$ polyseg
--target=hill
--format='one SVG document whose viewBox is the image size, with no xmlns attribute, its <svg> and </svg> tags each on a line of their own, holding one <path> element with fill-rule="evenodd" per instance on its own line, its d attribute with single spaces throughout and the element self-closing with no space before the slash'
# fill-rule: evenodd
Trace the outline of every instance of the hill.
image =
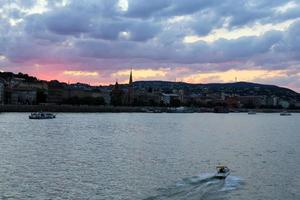
<svg viewBox="0 0 300 200">
<path fill-rule="evenodd" d="M 177 90 L 183 90 L 188 93 L 207 93 L 205 94 L 222 92 L 230 94 L 236 94 L 241 96 L 256 95 L 260 95 L 275 96 L 280 97 L 284 99 L 295 99 L 300 100 L 300 94 L 290 89 L 273 85 L 260 84 L 256 83 L 246 82 L 220 83 L 196 84 L 181 82 L 159 81 L 135 81 L 133 84 L 135 88 L 139 89 L 144 88 L 149 89 L 149 88 L 161 90 L 166 93 L 172 93 L 174 89 Z M 21 79 L 26 82 L 40 82 L 43 80 L 40 80 L 35 77 L 25 74 L 21 73 L 15 74 L 11 72 L 0 72 L 0 81 L 2 80 L 6 82 L 14 78 Z M 51 85 L 51 84 L 55 83 L 59 85 L 66 85 L 68 84 L 57 81 L 44 81 L 47 82 Z M 97 87 L 84 84 L 85 88 L 89 88 L 93 89 L 97 88 Z M 112 89 L 113 85 L 108 86 L 101 86 L 104 88 Z M 128 85 L 124 84 L 120 87 L 125 87 Z"/>
<path fill-rule="evenodd" d="M 203 92 L 208 93 L 223 92 L 231 94 L 237 94 L 242 96 L 253 95 L 273 95 L 284 98 L 295 98 L 300 99 L 300 94 L 290 89 L 273 85 L 269 85 L 247 82 L 222 83 L 195 84 L 182 82 L 157 81 L 134 81 L 134 87 L 139 88 L 146 88 L 161 89 L 167 92 L 172 92 L 172 90 L 184 90 L 190 92 L 197 93 L 201 93 Z"/>
</svg>

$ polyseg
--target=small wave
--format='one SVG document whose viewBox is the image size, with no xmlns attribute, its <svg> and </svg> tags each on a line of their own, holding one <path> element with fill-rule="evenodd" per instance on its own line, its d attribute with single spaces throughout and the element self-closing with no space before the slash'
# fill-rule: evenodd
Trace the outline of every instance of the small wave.
<svg viewBox="0 0 300 200">
<path fill-rule="evenodd" d="M 227 191 L 234 190 L 241 186 L 241 184 L 242 186 L 244 182 L 242 181 L 244 180 L 239 177 L 233 176 L 228 176 L 225 180 L 225 182 L 224 187 L 219 191 Z"/>
<path fill-rule="evenodd" d="M 234 176 L 229 176 L 224 180 L 216 179 L 212 173 L 206 173 L 191 177 L 184 178 L 176 183 L 172 186 L 164 188 L 157 189 L 156 194 L 143 200 L 166 200 L 170 199 L 174 200 L 174 199 L 178 200 L 183 199 L 215 199 L 220 195 L 224 195 L 224 191 L 225 192 L 237 189 L 241 185 L 243 181 L 241 178 Z"/>
<path fill-rule="evenodd" d="M 214 174 L 210 173 L 206 173 L 202 174 L 199 174 L 201 175 L 191 177 L 185 178 L 178 182 L 176 183 L 179 185 L 195 185 L 200 184 L 206 182 L 207 182 L 212 179 L 214 179 Z"/>
</svg>

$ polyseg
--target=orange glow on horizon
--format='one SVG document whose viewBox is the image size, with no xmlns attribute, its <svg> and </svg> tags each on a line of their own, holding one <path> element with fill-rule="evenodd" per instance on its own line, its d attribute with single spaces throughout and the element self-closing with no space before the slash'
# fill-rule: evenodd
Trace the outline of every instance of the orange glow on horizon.
<svg viewBox="0 0 300 200">
<path fill-rule="evenodd" d="M 133 77 L 137 79 L 157 78 L 165 78 L 168 73 L 171 70 L 168 68 L 160 68 L 158 69 L 133 69 L 132 71 L 133 73 Z M 115 78 L 120 77 L 129 77 L 130 71 L 131 70 L 122 70 L 115 72 L 110 75 Z"/>
<path fill-rule="evenodd" d="M 287 71 L 283 70 L 276 70 L 272 71 L 266 70 L 227 70 L 229 71 L 219 72 L 201 72 L 185 77 L 182 80 L 185 82 L 196 83 L 200 83 L 225 82 L 232 82 L 236 81 L 235 79 L 237 78 L 237 81 L 244 81 L 249 82 L 254 81 L 258 79 L 269 79 L 277 77 L 282 77 L 286 76 Z"/>
<path fill-rule="evenodd" d="M 286 79 L 290 76 L 288 70 L 273 70 L 253 69 L 237 70 L 233 69 L 222 72 L 215 71 L 195 72 L 190 68 L 186 67 L 178 67 L 173 69 L 167 68 L 149 69 L 151 68 L 139 69 L 133 70 L 133 77 L 134 81 L 145 80 L 152 80 L 173 81 L 178 80 L 183 82 L 192 83 L 222 83 L 240 81 L 266 83 L 273 83 L 272 79 Z M 67 83 L 78 83 L 76 82 L 86 83 L 95 86 L 104 85 L 114 85 L 116 80 L 122 84 L 128 83 L 129 79 L 130 70 L 121 70 L 113 72 L 108 71 L 101 73 L 94 71 L 67 70 L 61 69 L 47 71 L 45 67 L 35 66 L 37 69 L 33 71 L 29 71 L 23 72 L 36 77 L 41 80 L 56 80 Z M 281 86 L 290 88 L 299 91 L 300 89 L 295 84 L 287 83 Z M 300 77 L 300 73 L 296 74 L 292 75 Z M 238 80 L 234 80 L 236 76 Z"/>
</svg>

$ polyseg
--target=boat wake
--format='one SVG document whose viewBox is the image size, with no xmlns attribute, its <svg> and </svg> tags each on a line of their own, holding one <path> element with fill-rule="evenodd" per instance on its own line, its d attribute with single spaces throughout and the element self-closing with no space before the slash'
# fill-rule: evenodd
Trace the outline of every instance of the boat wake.
<svg viewBox="0 0 300 200">
<path fill-rule="evenodd" d="M 214 177 L 214 174 L 209 173 L 205 174 L 199 174 L 201 175 L 182 179 L 174 185 L 166 188 L 159 188 L 156 192 L 157 194 L 144 199 L 145 200 L 184 200 L 186 199 L 191 200 L 198 199 L 196 200 L 206 199 L 210 200 L 217 199 L 221 199 L 225 198 L 225 193 L 239 188 L 243 183 L 242 179 L 238 177 L 233 176 L 229 176 L 225 179 L 218 179 Z"/>
</svg>

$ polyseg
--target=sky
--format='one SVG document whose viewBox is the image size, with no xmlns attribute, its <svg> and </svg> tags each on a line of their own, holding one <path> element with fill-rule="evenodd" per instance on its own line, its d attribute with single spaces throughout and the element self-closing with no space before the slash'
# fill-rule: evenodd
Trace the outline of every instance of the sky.
<svg viewBox="0 0 300 200">
<path fill-rule="evenodd" d="M 300 0 L 164 0 L 15 0 L 0 0 L 0 71 L 6 71 L 27 73 L 45 80 L 58 80 L 68 82 L 82 82 L 94 85 L 102 85 L 113 84 L 116 80 L 122 83 L 128 82 L 130 69 L 133 68 L 133 80 L 154 80 L 181 81 L 193 83 L 201 83 L 246 81 L 277 85 L 290 88 L 300 92 Z"/>
</svg>

